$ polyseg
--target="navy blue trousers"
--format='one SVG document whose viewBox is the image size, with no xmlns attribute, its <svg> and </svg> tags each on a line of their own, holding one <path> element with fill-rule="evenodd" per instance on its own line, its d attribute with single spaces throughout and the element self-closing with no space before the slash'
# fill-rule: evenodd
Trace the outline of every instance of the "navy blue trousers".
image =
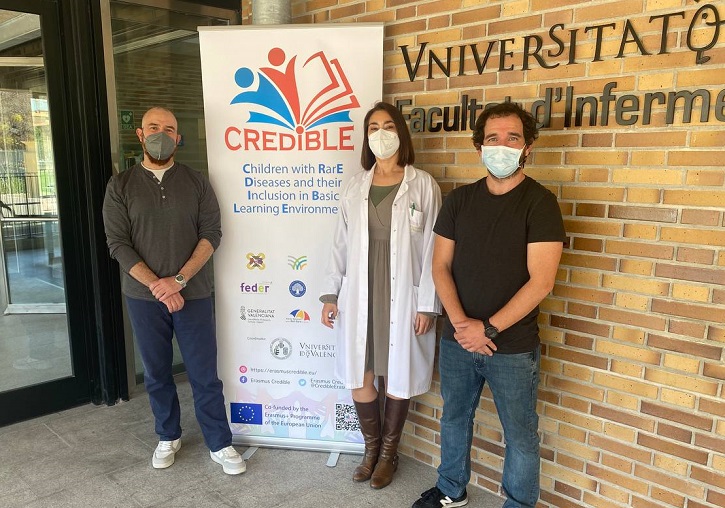
<svg viewBox="0 0 725 508">
<path fill-rule="evenodd" d="M 175 440 L 181 436 L 180 409 L 177 392 L 172 373 L 173 352 L 172 339 L 175 334 L 185 365 L 193 395 L 196 417 L 200 425 L 205 442 L 211 451 L 217 451 L 232 444 L 232 437 L 225 410 L 222 383 L 217 374 L 217 346 L 212 302 L 211 298 L 185 301 L 184 307 L 178 312 L 170 313 L 165 305 L 158 301 L 148 301 L 126 297 L 130 318 L 144 367 L 144 380 L 155 422 L 155 430 L 161 440 Z"/>
</svg>

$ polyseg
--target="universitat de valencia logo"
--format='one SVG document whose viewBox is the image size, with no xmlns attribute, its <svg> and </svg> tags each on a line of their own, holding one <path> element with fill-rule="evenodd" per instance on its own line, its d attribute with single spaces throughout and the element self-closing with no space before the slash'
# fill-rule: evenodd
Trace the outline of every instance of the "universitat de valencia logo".
<svg viewBox="0 0 725 508">
<path fill-rule="evenodd" d="M 289 340 L 282 338 L 275 338 L 270 344 L 270 352 L 272 356 L 276 358 L 281 360 L 285 360 L 291 356 L 292 352 L 292 346 Z"/>
<path fill-rule="evenodd" d="M 228 150 L 263 151 L 334 151 L 355 149 L 352 137 L 354 126 L 350 116 L 351 111 L 361 106 L 338 59 L 332 58 L 322 51 L 309 55 L 287 55 L 283 49 L 275 47 L 266 55 L 270 67 L 260 67 L 258 71 L 245 67 L 239 68 L 234 75 L 234 81 L 241 90 L 231 100 L 230 105 L 248 111 L 248 117 L 244 126 L 229 126 L 225 132 L 225 142 Z"/>
</svg>

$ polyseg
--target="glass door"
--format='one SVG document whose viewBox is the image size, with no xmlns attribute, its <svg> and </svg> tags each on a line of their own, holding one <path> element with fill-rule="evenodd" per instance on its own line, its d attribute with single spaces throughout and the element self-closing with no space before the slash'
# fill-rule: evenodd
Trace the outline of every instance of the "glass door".
<svg viewBox="0 0 725 508">
<path fill-rule="evenodd" d="M 79 167 L 69 156 L 75 147 L 69 126 L 70 107 L 64 95 L 70 85 L 70 72 L 66 64 L 58 2 L 45 0 L 0 0 L 0 425 L 48 413 L 90 401 L 92 390 L 88 350 L 93 331 L 84 328 L 95 319 L 94 311 L 84 304 L 89 285 L 86 278 L 88 241 L 81 227 L 77 194 L 82 195 L 75 176 Z"/>
<path fill-rule="evenodd" d="M 58 214 L 50 112 L 39 15 L 0 9 L 0 129 L 0 393 L 73 375 L 66 315 L 63 257 L 60 241 L 60 222 Z"/>
</svg>

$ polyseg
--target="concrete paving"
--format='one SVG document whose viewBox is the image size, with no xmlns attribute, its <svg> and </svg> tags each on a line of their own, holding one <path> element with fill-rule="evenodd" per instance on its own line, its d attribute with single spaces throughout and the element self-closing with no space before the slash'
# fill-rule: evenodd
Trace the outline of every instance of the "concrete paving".
<svg viewBox="0 0 725 508">
<path fill-rule="evenodd" d="M 177 381 L 182 408 L 183 445 L 173 466 L 164 470 L 153 470 L 150 459 L 157 442 L 147 396 L 140 392 L 129 401 L 110 407 L 84 406 L 13 425 L 0 428 L 0 504 L 3 508 L 140 507 L 236 507 L 357 508 L 377 506 L 406 508 L 436 482 L 436 469 L 403 456 L 393 484 L 382 490 L 371 489 L 367 483 L 356 483 L 351 480 L 352 472 L 361 456 L 341 454 L 336 467 L 327 467 L 328 453 L 259 448 L 247 462 L 247 472 L 238 476 L 227 476 L 210 458 L 194 416 L 189 383 L 182 377 Z M 469 486 L 469 506 L 480 508 L 500 508 L 504 500 L 489 492 Z M 236 447 L 242 454 L 247 448 Z"/>
</svg>

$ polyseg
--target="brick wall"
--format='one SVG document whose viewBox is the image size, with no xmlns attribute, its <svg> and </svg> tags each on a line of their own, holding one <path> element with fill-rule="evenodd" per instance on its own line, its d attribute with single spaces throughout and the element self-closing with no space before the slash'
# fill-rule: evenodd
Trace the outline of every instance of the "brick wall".
<svg viewBox="0 0 725 508">
<path fill-rule="evenodd" d="M 526 172 L 552 190 L 559 199 L 569 237 L 553 294 L 543 302 L 540 321 L 543 350 L 540 401 L 542 445 L 542 506 L 725 507 L 725 401 L 723 353 L 725 342 L 725 135 L 722 91 L 725 81 L 725 25 L 716 30 L 693 18 L 704 2 L 673 0 L 580 1 L 572 0 L 341 0 L 293 0 L 294 23 L 385 22 L 384 99 L 410 101 L 404 110 L 454 107 L 465 98 L 483 104 L 510 99 L 530 108 L 551 89 L 551 118 L 536 144 Z M 486 174 L 472 148 L 469 130 L 413 133 L 418 165 L 436 177 L 444 193 Z M 499 493 L 504 443 L 489 391 L 484 391 L 475 421 L 472 482 Z M 414 402 L 402 447 L 404 453 L 434 466 L 439 460 L 441 402 L 437 377 L 432 390 Z M 702 121 L 699 102 L 687 122 L 682 99 L 668 112 L 669 93 L 699 89 L 710 94 L 709 121 Z M 704 11 L 709 22 L 725 19 L 725 1 L 713 1 Z M 481 61 L 494 40 L 489 60 L 480 75 L 470 49 L 475 44 Z M 690 23 L 690 46 L 702 49 L 717 35 L 702 64 L 687 46 Z M 554 33 L 565 45 L 559 56 L 548 29 L 562 23 Z M 613 81 L 607 114 L 602 115 L 604 90 Z M 537 35 L 541 37 L 543 65 L 533 56 Z M 409 76 L 423 44 L 427 43 L 413 82 Z M 567 86 L 571 89 L 572 115 L 565 115 Z M 459 47 L 464 45 L 464 73 L 459 72 Z M 250 3 L 243 2 L 244 23 L 250 22 Z M 448 48 L 452 46 L 450 71 L 444 72 Z M 500 59 L 500 38 L 511 55 Z M 615 114 L 616 101 L 621 100 L 619 118 Z M 429 49 L 442 61 L 429 60 Z M 409 65 L 400 46 L 407 46 Z M 599 107 L 592 119 L 592 102 Z M 568 44 L 575 30 L 576 44 Z M 522 56 L 528 42 L 529 58 Z"/>
</svg>

